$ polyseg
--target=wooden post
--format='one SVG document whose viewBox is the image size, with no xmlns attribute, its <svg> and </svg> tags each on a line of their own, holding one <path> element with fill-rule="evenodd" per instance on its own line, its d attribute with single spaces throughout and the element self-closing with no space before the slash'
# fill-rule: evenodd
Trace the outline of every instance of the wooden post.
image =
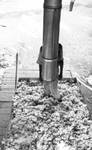
<svg viewBox="0 0 92 150">
<path fill-rule="evenodd" d="M 70 2 L 69 11 L 72 11 L 73 9 L 74 4 L 75 0 L 71 0 Z"/>
<path fill-rule="evenodd" d="M 17 88 L 17 81 L 18 69 L 18 52 L 16 55 L 16 66 L 15 79 L 15 92 Z"/>
</svg>

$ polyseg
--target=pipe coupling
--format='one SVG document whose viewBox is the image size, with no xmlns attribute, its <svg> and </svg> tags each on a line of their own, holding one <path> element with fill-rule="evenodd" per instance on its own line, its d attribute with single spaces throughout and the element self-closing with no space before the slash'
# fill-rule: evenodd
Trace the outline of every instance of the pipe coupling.
<svg viewBox="0 0 92 150">
<path fill-rule="evenodd" d="M 37 62 L 41 68 L 40 73 L 40 79 L 46 81 L 55 81 L 57 79 L 58 75 L 58 69 L 57 64 L 58 66 L 57 62 L 57 58 L 55 59 L 51 59 L 53 60 L 47 59 L 42 57 L 42 48 L 41 46 L 39 56 Z"/>
<path fill-rule="evenodd" d="M 42 77 L 44 81 L 51 81 L 49 82 L 57 80 L 58 72 L 57 63 L 57 59 L 52 60 L 48 60 L 43 58 L 42 71 Z"/>
</svg>

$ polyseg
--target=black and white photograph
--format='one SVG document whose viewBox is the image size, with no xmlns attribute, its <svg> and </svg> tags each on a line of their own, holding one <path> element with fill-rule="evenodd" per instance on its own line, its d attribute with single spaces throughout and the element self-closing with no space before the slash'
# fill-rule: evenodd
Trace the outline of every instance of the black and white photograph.
<svg viewBox="0 0 92 150">
<path fill-rule="evenodd" d="M 0 150 L 92 150 L 92 0 L 0 0 Z"/>
</svg>

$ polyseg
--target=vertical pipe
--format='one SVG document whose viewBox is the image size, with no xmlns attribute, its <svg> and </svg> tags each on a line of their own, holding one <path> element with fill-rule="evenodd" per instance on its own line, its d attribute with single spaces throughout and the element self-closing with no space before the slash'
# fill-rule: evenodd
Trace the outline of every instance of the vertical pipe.
<svg viewBox="0 0 92 150">
<path fill-rule="evenodd" d="M 43 40 L 42 53 L 42 57 L 44 61 L 43 60 L 42 71 L 42 76 L 43 80 L 48 81 L 53 81 L 57 80 L 58 72 L 57 65 L 58 53 L 59 43 L 58 45 L 59 41 L 59 30 L 60 18 L 61 6 L 62 6 L 61 4 L 62 0 L 44 0 L 44 11 L 43 32 Z"/>
<path fill-rule="evenodd" d="M 61 0 L 45 0 L 44 3 L 44 17 L 43 21 L 44 19 L 43 26 L 43 50 L 42 57 L 48 59 L 53 59 L 57 58 L 58 54 L 58 48 L 59 32 L 59 26 L 60 18 L 61 4 Z"/>
</svg>

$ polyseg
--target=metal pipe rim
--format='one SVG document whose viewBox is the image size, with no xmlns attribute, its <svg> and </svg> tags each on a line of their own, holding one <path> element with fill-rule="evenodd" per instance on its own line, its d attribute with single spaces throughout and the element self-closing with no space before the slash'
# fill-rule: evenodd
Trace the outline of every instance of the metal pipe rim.
<svg viewBox="0 0 92 150">
<path fill-rule="evenodd" d="M 43 8 L 44 7 L 46 9 L 61 9 L 62 7 L 62 5 L 58 6 L 51 6 L 44 4 Z"/>
</svg>

